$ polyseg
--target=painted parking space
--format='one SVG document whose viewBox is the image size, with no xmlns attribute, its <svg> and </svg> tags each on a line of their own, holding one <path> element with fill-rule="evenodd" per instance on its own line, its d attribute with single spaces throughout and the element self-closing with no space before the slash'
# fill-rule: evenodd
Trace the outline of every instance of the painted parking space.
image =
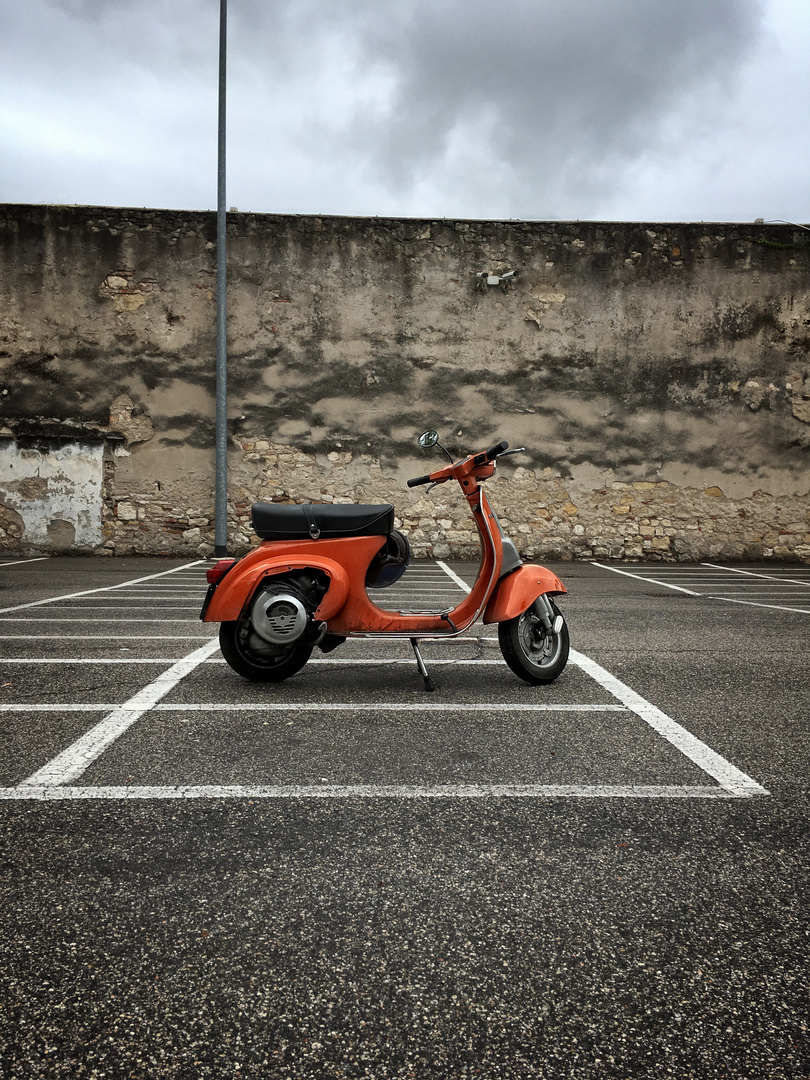
<svg viewBox="0 0 810 1080">
<path fill-rule="evenodd" d="M 423 691 L 406 641 L 350 641 L 335 655 L 313 658 L 296 678 L 273 687 L 245 683 L 223 664 L 211 628 L 197 622 L 206 565 L 200 561 L 104 587 L 5 605 L 0 611 L 3 653 L 0 728 L 11 751 L 27 731 L 43 729 L 40 760 L 33 769 L 30 747 L 4 775 L 0 798 L 18 800 L 233 798 L 449 797 L 728 798 L 767 794 L 767 790 L 590 657 L 573 650 L 568 670 L 553 686 L 530 689 L 509 673 L 498 650 L 494 627 L 479 626 L 459 638 L 425 643 L 425 655 L 440 684 L 434 695 Z M 417 563 L 385 596 L 385 606 L 410 610 L 455 604 L 468 584 L 446 564 Z"/>
<path fill-rule="evenodd" d="M 181 679 L 73 781 L 0 802 L 3 979 L 7 988 L 4 1032 L 23 1076 L 87 1070 L 117 1076 L 255 1075 L 324 1076 L 337 1071 L 471 1077 L 497 1059 L 502 1075 L 678 1076 L 798 1077 L 806 1071 L 808 762 L 805 616 L 723 604 L 619 577 L 584 563 L 558 567 L 570 591 L 564 607 L 576 649 L 773 793 L 768 797 L 736 798 L 573 660 L 556 684 L 536 692 L 512 676 L 501 658 L 492 626 L 423 649 L 439 689 L 425 694 L 406 642 L 350 642 L 275 689 L 244 683 L 214 653 Z M 124 608 L 104 632 L 122 636 L 107 653 L 95 651 L 99 631 L 52 625 L 31 656 L 47 660 L 107 660 L 132 647 L 134 681 L 118 687 L 113 676 L 90 712 L 70 681 L 127 673 L 127 663 L 0 665 L 3 703 L 30 711 L 0 713 L 0 785 L 15 789 L 213 635 L 202 623 L 127 625 Z M 48 596 L 144 575 L 138 563 L 64 560 L 50 579 Z M 3 606 L 47 596 L 37 567 L 10 570 L 21 591 L 5 590 Z M 52 681 L 31 694 L 23 681 L 36 669 Z M 613 703 L 611 712 L 564 708 Z M 676 779 L 698 793 L 675 797 Z M 366 758 L 374 773 L 352 772 Z M 462 578 L 475 568 L 452 563 Z"/>
<path fill-rule="evenodd" d="M 639 565 L 631 567 L 597 563 L 592 564 L 603 570 L 686 595 L 767 609 L 810 614 L 810 567 L 804 566 L 777 567 L 762 569 L 705 562 L 693 565 Z"/>
</svg>

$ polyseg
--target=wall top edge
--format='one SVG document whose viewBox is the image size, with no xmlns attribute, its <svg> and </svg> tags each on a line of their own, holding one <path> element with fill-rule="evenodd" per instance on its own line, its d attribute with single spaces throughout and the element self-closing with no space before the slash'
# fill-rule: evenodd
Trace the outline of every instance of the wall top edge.
<svg viewBox="0 0 810 1080">
<path fill-rule="evenodd" d="M 286 220 L 332 220 L 336 221 L 426 223 L 436 224 L 447 223 L 526 225 L 618 227 L 716 227 L 795 228 L 810 229 L 810 224 L 780 220 L 767 221 L 740 219 L 716 220 L 644 219 L 498 218 L 478 218 L 427 216 L 413 216 L 278 212 L 262 212 L 245 210 L 227 212 L 227 218 L 252 218 Z M 0 213 L 24 212 L 113 213 L 120 214 L 179 215 L 212 219 L 216 217 L 216 210 L 206 210 L 175 208 L 123 206 L 96 204 L 50 204 L 11 202 L 0 202 Z"/>
</svg>

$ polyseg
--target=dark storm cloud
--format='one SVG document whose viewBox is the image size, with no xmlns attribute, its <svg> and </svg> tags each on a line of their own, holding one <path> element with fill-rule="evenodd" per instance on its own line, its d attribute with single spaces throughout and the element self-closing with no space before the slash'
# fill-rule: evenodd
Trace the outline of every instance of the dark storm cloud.
<svg viewBox="0 0 810 1080">
<path fill-rule="evenodd" d="M 300 144 L 320 147 L 325 157 L 361 158 L 386 190 L 403 200 L 418 184 L 468 187 L 475 182 L 471 172 L 478 169 L 482 186 L 498 177 L 512 189 L 498 201 L 504 209 L 534 199 L 534 214 L 555 213 L 556 205 L 620 182 L 621 168 L 638 156 L 661 150 L 672 114 L 682 116 L 682 127 L 700 123 L 723 106 L 723 93 L 753 45 L 763 10 L 759 0 L 497 0 L 402 0 L 394 5 L 365 0 L 334 4 L 307 1 L 254 3 L 235 6 L 241 54 L 273 80 L 280 74 L 277 103 L 296 85 L 318 79 L 324 51 L 342 53 L 358 87 L 375 72 L 382 86 L 376 103 L 363 96 L 352 106 L 335 105 L 335 116 L 329 117 L 329 85 L 323 86 L 323 110 L 303 111 Z M 348 88 L 334 87 L 336 97 Z"/>
<path fill-rule="evenodd" d="M 423 19 L 409 25 L 407 37 L 394 45 L 400 57 L 399 115 L 391 143 L 395 146 L 409 127 L 418 128 L 418 143 L 436 148 L 459 116 L 491 106 L 496 114 L 493 143 L 513 161 L 543 161 L 542 139 L 551 139 L 560 152 L 599 157 L 616 146 L 631 149 L 647 138 L 657 116 L 698 85 L 708 90 L 736 63 L 755 25 L 755 6 L 735 0 L 679 0 L 678 4 L 662 5 L 643 0 L 619 2 L 511 3 L 495 6 L 488 2 L 466 1 L 441 8 L 422 8 Z M 418 153 L 417 140 L 411 140 L 408 151 Z"/>
<path fill-rule="evenodd" d="M 763 188 L 804 203 L 807 139 L 784 119 L 807 83 L 800 48 L 794 49 L 792 75 L 782 71 L 793 23 L 810 32 L 800 0 L 346 0 L 229 0 L 228 87 L 229 202 L 254 210 L 485 217 L 704 216 L 700 198 L 709 190 L 721 216 L 736 216 L 735 189 L 748 185 L 739 202 L 761 209 Z M 7 92 L 0 99 L 0 198 L 212 207 L 215 203 L 216 85 L 219 0 L 6 0 L 0 11 L 0 63 Z M 765 168 L 769 154 L 751 155 L 747 148 L 760 142 L 781 166 Z"/>
</svg>

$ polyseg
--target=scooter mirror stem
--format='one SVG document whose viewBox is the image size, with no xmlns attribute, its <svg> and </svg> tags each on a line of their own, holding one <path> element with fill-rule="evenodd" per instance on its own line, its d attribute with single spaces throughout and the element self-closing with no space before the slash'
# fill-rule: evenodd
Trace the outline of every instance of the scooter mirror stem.
<svg viewBox="0 0 810 1080">
<path fill-rule="evenodd" d="M 444 446 L 440 442 L 438 432 L 433 429 L 429 429 L 420 435 L 417 441 L 419 446 L 424 449 L 430 448 L 437 446 L 443 451 L 451 462 L 455 460 Z"/>
</svg>

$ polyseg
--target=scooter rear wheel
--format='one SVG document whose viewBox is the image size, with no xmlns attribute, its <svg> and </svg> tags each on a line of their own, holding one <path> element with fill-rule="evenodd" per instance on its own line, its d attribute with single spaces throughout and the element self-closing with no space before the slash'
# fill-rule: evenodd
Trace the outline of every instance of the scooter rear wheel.
<svg viewBox="0 0 810 1080">
<path fill-rule="evenodd" d="M 257 682 L 279 682 L 293 675 L 305 665 L 311 654 L 313 646 L 307 645 L 294 645 L 277 655 L 251 650 L 249 642 L 253 627 L 247 620 L 220 623 L 219 641 L 222 654 L 229 666 L 245 679 Z"/>
<path fill-rule="evenodd" d="M 533 684 L 541 684 L 553 682 L 565 668 L 569 654 L 569 632 L 564 620 L 558 634 L 548 632 L 531 606 L 519 616 L 498 624 L 499 644 L 506 663 L 514 673 L 527 682 Z M 555 621 L 560 612 L 556 604 L 551 601 Z"/>
</svg>

